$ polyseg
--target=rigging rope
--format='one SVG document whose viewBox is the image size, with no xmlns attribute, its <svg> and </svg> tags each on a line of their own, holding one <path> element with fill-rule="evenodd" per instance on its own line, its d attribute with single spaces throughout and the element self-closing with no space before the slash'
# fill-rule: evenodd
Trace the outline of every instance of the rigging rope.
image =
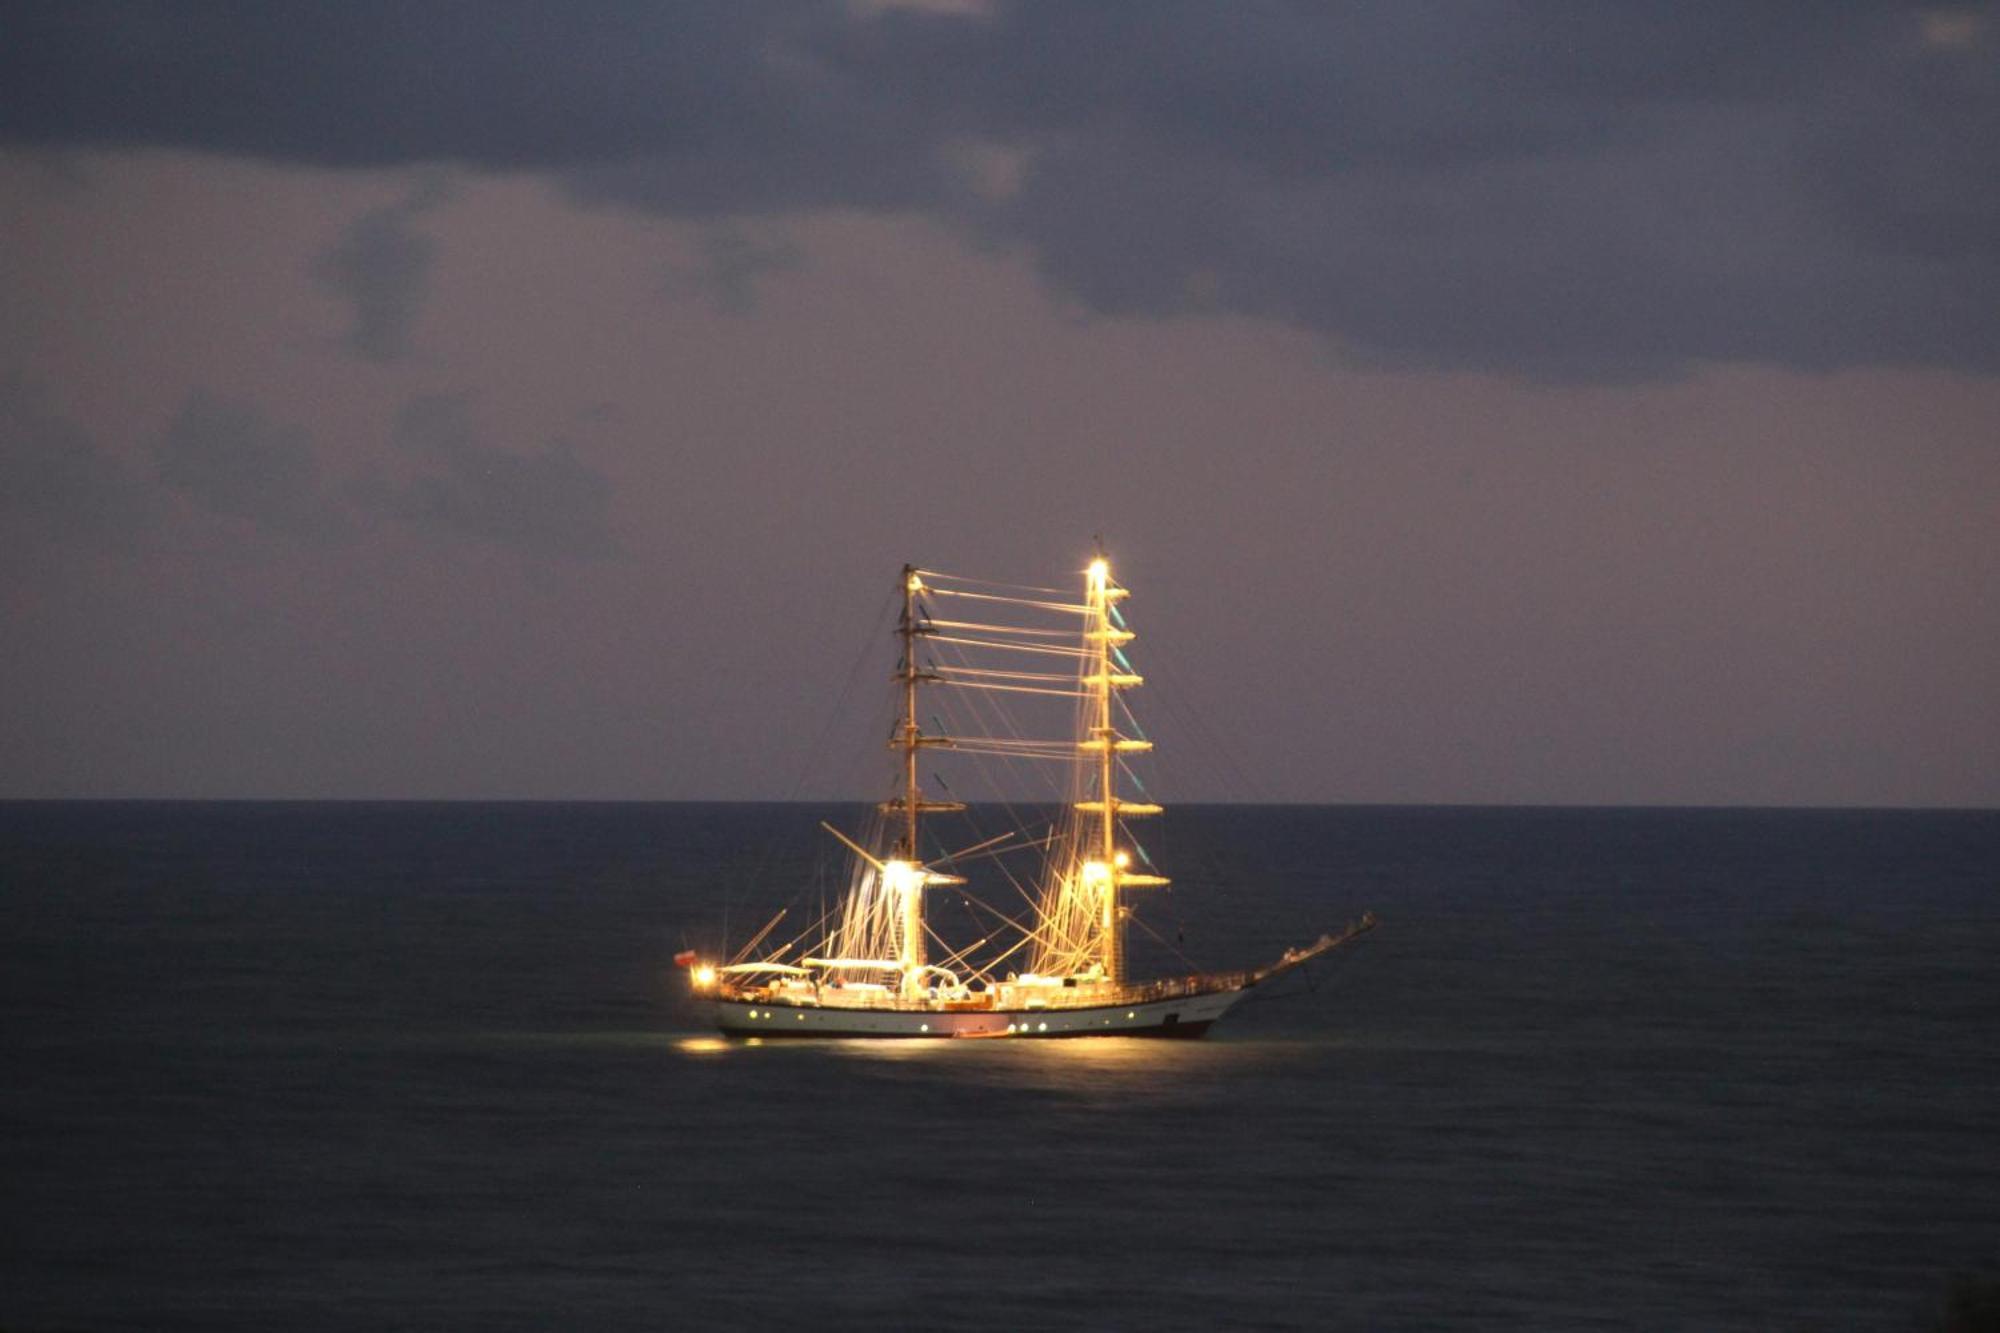
<svg viewBox="0 0 2000 1333">
<path fill-rule="evenodd" d="M 1079 659 L 1094 659 L 1095 654 L 1088 649 L 1055 647 L 1036 644 L 1019 644 L 947 635 L 928 636 L 930 642 L 1013 652 L 1038 654 Z"/>
<path fill-rule="evenodd" d="M 1004 625 L 992 623 L 946 620 L 926 616 L 921 629 L 944 628 L 979 631 L 983 632 L 1069 640 L 1074 640 L 1077 636 L 1075 630 L 1050 629 Z"/>
<path fill-rule="evenodd" d="M 1029 585 L 958 575 L 935 570 L 920 568 L 913 572 L 926 579 L 945 579 L 957 583 L 971 584 L 977 586 L 1007 589 L 1060 596 L 1067 596 L 1073 590 L 1036 585 Z"/>
<path fill-rule="evenodd" d="M 960 598 L 1020 606 L 1057 613 L 1072 614 L 1090 614 L 1090 608 L 1084 605 L 1005 596 L 926 585 L 926 591 L 940 596 Z"/>
</svg>

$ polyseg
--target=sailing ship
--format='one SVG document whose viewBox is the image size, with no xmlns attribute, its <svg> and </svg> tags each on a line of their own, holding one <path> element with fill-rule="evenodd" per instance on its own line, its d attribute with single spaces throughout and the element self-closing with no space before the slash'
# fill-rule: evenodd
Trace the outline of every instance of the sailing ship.
<svg viewBox="0 0 2000 1333">
<path fill-rule="evenodd" d="M 1127 938 L 1139 892 L 1169 886 L 1131 824 L 1161 813 L 1160 805 L 1131 795 L 1134 759 L 1152 749 L 1126 699 L 1143 681 L 1124 649 L 1135 637 L 1120 606 L 1130 591 L 1114 580 L 1101 550 L 1084 572 L 1082 592 L 972 580 L 905 565 L 896 635 L 901 650 L 893 678 L 900 707 L 888 744 L 897 759 L 896 793 L 874 809 L 873 827 L 856 836 L 823 824 L 851 855 L 845 889 L 804 931 L 773 946 L 785 908 L 725 961 L 706 961 L 691 950 L 675 956 L 723 1034 L 760 1038 L 1044 1038 L 1098 1036 L 1198 1037 L 1256 988 L 1358 937 L 1376 924 L 1371 913 L 1256 970 L 1135 978 L 1128 973 Z M 982 758 L 1005 769 L 1054 769 L 1062 796 L 1040 828 L 1022 824 L 953 852 L 934 843 L 941 817 L 983 808 L 924 794 L 925 757 L 944 752 Z M 927 920 L 926 899 L 946 888 L 981 912 L 982 938 L 955 948 Z M 994 705 L 1001 700 L 1025 701 L 1070 714 L 1069 736 L 1031 739 Z M 1000 909 L 970 891 L 965 871 L 982 862 L 1000 866 L 997 877 L 1021 901 Z M 947 723 L 927 706 L 929 695 L 948 693 L 970 702 Z M 1024 878 L 1004 865 L 1023 854 L 1039 862 Z"/>
</svg>

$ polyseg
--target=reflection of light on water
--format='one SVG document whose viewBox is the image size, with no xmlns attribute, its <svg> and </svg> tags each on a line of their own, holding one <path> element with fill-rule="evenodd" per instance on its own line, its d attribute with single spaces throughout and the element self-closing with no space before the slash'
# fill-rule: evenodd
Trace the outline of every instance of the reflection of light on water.
<svg viewBox="0 0 2000 1333">
<path fill-rule="evenodd" d="M 1067 1099 L 1145 1104 L 1208 1098 L 1227 1081 L 1216 1076 L 1243 1055 L 1240 1045 L 1109 1036 L 1051 1040 L 1023 1039 L 959 1040 L 850 1040 L 811 1044 L 820 1056 L 853 1063 L 856 1074 L 867 1068 L 902 1079 L 1035 1091 Z"/>
<path fill-rule="evenodd" d="M 672 1047 L 683 1054 L 708 1057 L 751 1048 L 768 1048 L 772 1051 L 804 1056 L 833 1054 L 882 1061 L 900 1062 L 936 1053 L 942 1048 L 958 1044 L 948 1040 L 919 1038 L 888 1040 L 860 1038 L 827 1038 L 804 1041 L 780 1041 L 768 1043 L 761 1037 L 726 1037 L 718 1035 L 684 1035 L 672 1039 Z"/>
<path fill-rule="evenodd" d="M 1053 1092 L 1085 1097 L 1145 1098 L 1178 1097 L 1194 1092 L 1203 1080 L 1193 1076 L 1211 1062 L 1211 1051 L 1194 1043 L 1130 1037 L 1093 1037 L 1076 1039 L 1011 1043 L 1010 1058 L 1003 1067 L 992 1070 L 992 1076 L 1010 1083 L 1038 1086 Z"/>
<path fill-rule="evenodd" d="M 1096 1070 L 1112 1070 L 1137 1066 L 1153 1069 L 1177 1062 L 1182 1053 L 1177 1044 L 1164 1043 L 1159 1040 L 1133 1037 L 1105 1036 L 1026 1043 L 1021 1044 L 1047 1047 L 1050 1058 Z"/>
<path fill-rule="evenodd" d="M 1039 1093 L 1066 1101 L 1137 1106 L 1206 1102 L 1225 1096 L 1245 1078 L 1291 1065 L 1325 1059 L 1326 1044 L 1267 1039 L 1178 1041 L 1118 1036 L 1061 1039 L 829 1038 L 805 1041 L 767 1041 L 757 1038 L 683 1034 L 671 1037 L 671 1048 L 687 1057 L 712 1061 L 755 1050 L 760 1068 L 769 1060 L 827 1076 L 826 1062 L 847 1065 L 850 1075 L 890 1079 L 894 1082 L 1000 1088 Z"/>
<path fill-rule="evenodd" d="M 949 1048 L 971 1043 L 941 1038 L 918 1038 L 872 1039 L 838 1039 L 828 1044 L 828 1048 L 844 1056 L 894 1062 L 905 1062 L 937 1057 Z"/>
<path fill-rule="evenodd" d="M 719 1036 L 696 1036 L 682 1038 L 674 1042 L 675 1049 L 684 1054 L 703 1056 L 709 1056 L 719 1054 L 728 1050 L 731 1043 Z"/>
</svg>

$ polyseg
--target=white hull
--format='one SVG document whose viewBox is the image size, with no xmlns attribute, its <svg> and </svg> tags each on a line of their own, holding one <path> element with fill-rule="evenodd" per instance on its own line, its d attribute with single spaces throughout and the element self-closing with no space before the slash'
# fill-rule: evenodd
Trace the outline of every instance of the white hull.
<svg viewBox="0 0 2000 1333">
<path fill-rule="evenodd" d="M 1039 1038 L 1105 1036 L 1198 1037 L 1247 993 L 1241 987 L 1136 1003 L 1072 1008 L 1030 1008 L 1014 1010 L 903 1010 L 726 1000 L 713 1001 L 716 1024 L 726 1035 L 762 1038 Z"/>
</svg>

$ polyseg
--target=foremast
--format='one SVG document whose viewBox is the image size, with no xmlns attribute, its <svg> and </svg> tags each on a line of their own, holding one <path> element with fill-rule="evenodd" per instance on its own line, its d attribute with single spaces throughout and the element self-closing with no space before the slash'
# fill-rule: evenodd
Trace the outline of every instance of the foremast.
<svg viewBox="0 0 2000 1333">
<path fill-rule="evenodd" d="M 889 746 L 901 751 L 902 794 L 880 806 L 885 815 L 899 818 L 901 831 L 888 859 L 880 866 L 885 888 L 896 899 L 899 923 L 897 938 L 902 992 L 907 999 L 920 996 L 928 960 L 923 890 L 927 883 L 950 882 L 952 878 L 927 872 L 920 848 L 920 819 L 925 811 L 955 811 L 965 809 L 961 803 L 925 800 L 920 791 L 919 754 L 926 747 L 952 745 L 950 737 L 923 733 L 918 718 L 919 685 L 942 678 L 919 663 L 918 640 L 932 631 L 918 598 L 925 588 L 916 566 L 906 564 L 902 571 L 902 606 L 896 632 L 902 643 L 896 678 L 902 693 L 902 712 Z"/>
<path fill-rule="evenodd" d="M 1086 571 L 1083 736 L 1077 743 L 1086 761 L 1095 759 L 1095 798 L 1078 802 L 1076 809 L 1095 818 L 1093 858 L 1084 860 L 1078 871 L 1085 891 L 1096 891 L 1098 958 L 1105 982 L 1115 986 L 1126 983 L 1125 917 L 1120 888 L 1165 886 L 1167 878 L 1130 870 L 1131 856 L 1118 845 L 1121 819 L 1161 813 L 1158 804 L 1121 799 L 1119 791 L 1120 754 L 1152 749 L 1150 740 L 1123 735 L 1114 717 L 1114 693 L 1143 684 L 1143 678 L 1131 669 L 1120 648 L 1135 638 L 1113 608 L 1129 591 L 1111 580 L 1109 563 L 1100 550 Z"/>
</svg>

